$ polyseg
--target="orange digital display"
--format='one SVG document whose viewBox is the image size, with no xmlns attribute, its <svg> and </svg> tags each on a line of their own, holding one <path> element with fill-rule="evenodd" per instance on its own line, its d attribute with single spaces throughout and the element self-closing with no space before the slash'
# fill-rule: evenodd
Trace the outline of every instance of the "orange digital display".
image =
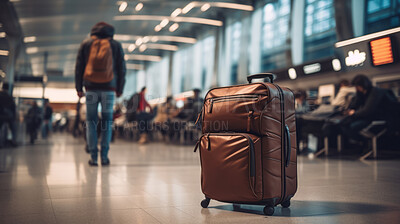
<svg viewBox="0 0 400 224">
<path fill-rule="evenodd" d="M 391 40 L 390 37 L 387 37 L 383 38 L 371 41 L 370 43 L 372 58 L 373 65 L 376 66 L 393 63 L 394 61 L 392 46 Z"/>
</svg>

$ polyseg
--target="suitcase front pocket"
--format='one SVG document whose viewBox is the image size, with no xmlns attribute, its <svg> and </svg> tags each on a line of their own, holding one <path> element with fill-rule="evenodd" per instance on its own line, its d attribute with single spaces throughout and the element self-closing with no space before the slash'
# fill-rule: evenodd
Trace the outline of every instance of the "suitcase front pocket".
<svg viewBox="0 0 400 224">
<path fill-rule="evenodd" d="M 247 202 L 258 201 L 262 198 L 261 161 L 261 145 L 260 140 L 257 136 L 241 133 L 212 133 L 203 135 L 200 141 L 200 150 L 202 169 L 202 190 L 205 195 L 213 199 L 230 202 Z"/>
<path fill-rule="evenodd" d="M 259 117 L 268 98 L 268 95 L 260 95 L 242 94 L 240 95 L 235 95 L 219 97 L 207 98 L 204 104 L 203 113 L 204 113 L 203 126 L 203 133 L 231 131 L 236 132 L 259 133 Z"/>
</svg>

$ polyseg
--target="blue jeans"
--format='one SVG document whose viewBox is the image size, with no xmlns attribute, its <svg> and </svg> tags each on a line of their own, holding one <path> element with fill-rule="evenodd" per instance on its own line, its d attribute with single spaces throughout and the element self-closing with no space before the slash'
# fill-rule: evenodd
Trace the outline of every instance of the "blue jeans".
<svg viewBox="0 0 400 224">
<path fill-rule="evenodd" d="M 108 158 L 109 145 L 111 140 L 112 134 L 112 127 L 113 107 L 115 96 L 115 92 L 111 91 L 97 90 L 91 91 L 86 91 L 86 103 L 87 113 L 86 117 L 87 127 L 87 142 L 90 153 L 93 161 L 97 161 L 98 155 L 98 150 L 97 145 L 98 141 L 97 134 L 97 125 L 99 121 L 98 114 L 98 108 L 99 102 L 101 105 L 101 126 L 100 124 L 101 132 L 101 160 L 107 160 Z"/>
</svg>

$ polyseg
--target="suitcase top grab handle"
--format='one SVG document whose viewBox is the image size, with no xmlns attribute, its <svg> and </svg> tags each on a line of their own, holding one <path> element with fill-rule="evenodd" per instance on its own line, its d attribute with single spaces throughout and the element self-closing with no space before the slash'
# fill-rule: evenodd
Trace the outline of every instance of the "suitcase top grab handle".
<svg viewBox="0 0 400 224">
<path fill-rule="evenodd" d="M 260 74 L 255 74 L 247 76 L 247 80 L 250 84 L 253 79 L 265 78 L 263 79 L 268 78 L 269 78 L 269 81 L 267 82 L 273 83 L 274 79 L 275 81 L 276 76 L 275 74 L 269 73 L 258 73 Z"/>
</svg>

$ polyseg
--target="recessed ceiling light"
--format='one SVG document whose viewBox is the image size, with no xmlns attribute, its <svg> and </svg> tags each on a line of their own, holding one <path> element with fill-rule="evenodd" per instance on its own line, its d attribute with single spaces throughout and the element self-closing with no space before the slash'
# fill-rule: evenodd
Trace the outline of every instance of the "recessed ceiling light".
<svg viewBox="0 0 400 224">
<path fill-rule="evenodd" d="M 172 32 L 173 32 L 179 28 L 179 24 L 177 23 L 172 24 L 169 28 L 169 31 Z"/>
<path fill-rule="evenodd" d="M 136 40 L 135 44 L 138 46 L 142 44 L 143 42 L 142 38 L 140 38 Z"/>
<path fill-rule="evenodd" d="M 151 39 L 152 42 L 157 42 L 158 41 L 158 37 L 157 36 L 153 36 Z"/>
<path fill-rule="evenodd" d="M 5 50 L 0 50 L 0 56 L 8 56 L 9 55 L 9 51 Z"/>
<path fill-rule="evenodd" d="M 135 44 L 131 44 L 130 46 L 129 44 L 128 50 L 129 52 L 133 52 L 136 48 L 136 45 Z"/>
<path fill-rule="evenodd" d="M 0 32 L 0 38 L 5 38 L 6 37 L 6 33 L 4 32 Z"/>
<path fill-rule="evenodd" d="M 192 2 L 187 5 L 182 9 L 182 13 L 184 14 L 188 13 L 192 8 L 193 10 L 194 5 L 195 6 L 194 2 Z"/>
<path fill-rule="evenodd" d="M 143 36 L 143 43 L 147 43 L 150 39 L 150 37 L 149 36 L 145 36 L 144 38 Z"/>
<path fill-rule="evenodd" d="M 128 5 L 128 3 L 124 1 L 120 4 L 119 8 L 119 12 L 124 12 L 126 9 Z"/>
<path fill-rule="evenodd" d="M 161 28 L 164 28 L 169 22 L 169 20 L 165 18 L 166 19 L 163 19 L 160 23 Z"/>
<path fill-rule="evenodd" d="M 24 42 L 26 43 L 35 42 L 37 38 L 35 36 L 31 36 L 29 37 L 24 37 Z"/>
<path fill-rule="evenodd" d="M 148 47 L 144 44 L 140 46 L 139 49 L 140 52 L 144 52 L 147 48 Z"/>
<path fill-rule="evenodd" d="M 201 11 L 204 12 L 206 11 L 211 7 L 210 4 L 207 3 L 205 4 L 201 7 Z"/>
<path fill-rule="evenodd" d="M 297 73 L 295 69 L 294 68 L 290 68 L 288 71 L 289 76 L 290 80 L 291 78 L 292 80 L 297 78 Z"/>
<path fill-rule="evenodd" d="M 175 9 L 171 14 L 171 18 L 172 16 L 173 18 L 179 15 L 180 13 L 181 15 L 182 9 L 180 8 Z"/>
<path fill-rule="evenodd" d="M 141 2 L 137 4 L 135 8 L 136 11 L 140 11 L 143 7 L 143 2 L 142 4 Z"/>
<path fill-rule="evenodd" d="M 39 48 L 37 47 L 30 47 L 26 49 L 26 53 L 31 54 L 37 53 L 39 50 Z"/>
<path fill-rule="evenodd" d="M 162 58 L 160 56 L 150 55 L 136 55 L 138 54 L 127 55 L 126 53 L 125 58 L 127 60 L 136 60 L 153 61 L 160 61 Z"/>
<path fill-rule="evenodd" d="M 157 32 L 158 32 L 163 28 L 159 25 L 158 25 L 153 29 Z"/>
</svg>

